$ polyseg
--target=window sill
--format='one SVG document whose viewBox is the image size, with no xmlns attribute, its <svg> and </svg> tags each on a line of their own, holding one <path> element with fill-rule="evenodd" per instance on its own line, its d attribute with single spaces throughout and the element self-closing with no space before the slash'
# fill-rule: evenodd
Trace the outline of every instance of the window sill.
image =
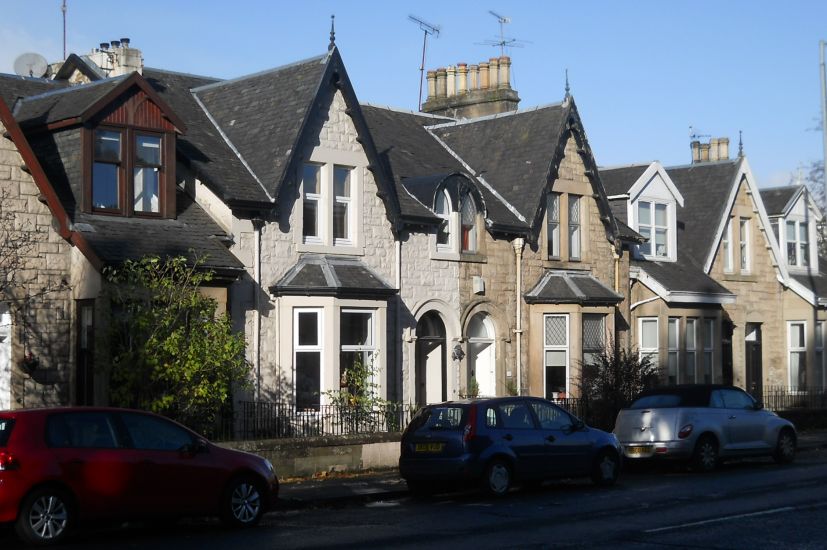
<svg viewBox="0 0 827 550">
<path fill-rule="evenodd" d="M 725 281 L 742 282 L 757 282 L 758 278 L 755 274 L 751 274 L 745 273 L 744 274 L 738 273 L 725 273 L 723 278 Z"/>
<path fill-rule="evenodd" d="M 334 246 L 321 244 L 301 243 L 297 243 L 296 248 L 297 252 L 304 253 L 313 253 L 324 254 L 360 256 L 364 255 L 364 248 L 357 246 Z"/>
<path fill-rule="evenodd" d="M 451 252 L 432 252 L 431 257 L 432 260 L 478 263 L 487 263 L 487 256 L 480 254 L 461 253 Z"/>
</svg>

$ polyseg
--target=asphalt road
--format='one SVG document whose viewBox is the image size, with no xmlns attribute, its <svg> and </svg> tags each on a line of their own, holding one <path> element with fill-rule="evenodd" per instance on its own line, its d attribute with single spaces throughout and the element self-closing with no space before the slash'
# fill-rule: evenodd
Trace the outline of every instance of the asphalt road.
<svg viewBox="0 0 827 550">
<path fill-rule="evenodd" d="M 584 481 L 564 481 L 529 490 L 516 491 L 502 499 L 492 500 L 470 492 L 419 499 L 407 498 L 335 507 L 269 513 L 260 527 L 240 532 L 224 530 L 216 522 L 194 521 L 172 527 L 144 526 L 81 533 L 63 548 L 187 549 L 192 548 L 374 548 L 525 548 L 586 547 L 648 549 L 677 548 L 827 548 L 827 450 L 802 453 L 793 465 L 780 467 L 767 460 L 744 461 L 725 465 L 713 474 L 692 474 L 679 467 L 627 471 L 615 488 L 599 489 Z M 0 548 L 18 548 L 10 532 L 0 532 Z"/>
</svg>

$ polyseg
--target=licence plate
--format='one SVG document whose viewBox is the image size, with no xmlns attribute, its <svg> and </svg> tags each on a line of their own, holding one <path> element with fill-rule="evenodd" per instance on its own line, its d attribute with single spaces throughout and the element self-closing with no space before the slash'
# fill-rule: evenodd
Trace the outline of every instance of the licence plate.
<svg viewBox="0 0 827 550">
<path fill-rule="evenodd" d="M 442 451 L 445 443 L 417 443 L 415 446 L 415 452 L 434 453 L 438 453 Z"/>
<path fill-rule="evenodd" d="M 648 455 L 651 451 L 650 447 L 646 446 L 630 446 L 626 448 L 627 455 L 632 456 L 639 456 Z"/>
</svg>

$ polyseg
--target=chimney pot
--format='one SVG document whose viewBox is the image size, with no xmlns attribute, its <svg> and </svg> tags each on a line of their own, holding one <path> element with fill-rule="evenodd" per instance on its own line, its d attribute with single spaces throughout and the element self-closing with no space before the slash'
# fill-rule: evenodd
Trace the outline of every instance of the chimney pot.
<svg viewBox="0 0 827 550">
<path fill-rule="evenodd" d="M 123 47 L 129 47 L 130 42 L 130 38 L 121 38 L 120 41 Z"/>
<path fill-rule="evenodd" d="M 436 96 L 436 71 L 431 70 L 427 71 L 428 95 L 428 100 Z"/>
<path fill-rule="evenodd" d="M 456 95 L 456 67 L 450 65 L 447 69 L 447 96 L 452 97 Z"/>
<path fill-rule="evenodd" d="M 510 68 L 511 62 L 509 56 L 502 56 L 499 60 L 499 83 L 498 87 L 507 89 L 510 88 Z"/>
<path fill-rule="evenodd" d="M 469 69 L 469 90 L 474 90 L 479 88 L 479 65 L 471 65 Z"/>
<path fill-rule="evenodd" d="M 695 140 L 691 142 L 690 147 L 691 145 L 692 157 L 692 164 L 700 162 L 700 141 Z"/>
<path fill-rule="evenodd" d="M 480 89 L 485 89 L 489 88 L 489 64 L 486 62 L 482 62 L 479 64 L 480 84 Z"/>
<path fill-rule="evenodd" d="M 100 43 L 99 45 L 99 49 L 102 50 L 108 50 L 109 46 L 109 44 L 107 43 Z"/>
<path fill-rule="evenodd" d="M 701 143 L 700 146 L 700 162 L 708 162 L 710 155 L 710 143 Z"/>
<path fill-rule="evenodd" d="M 114 48 L 118 48 L 120 46 L 120 42 L 117 40 L 112 40 L 111 42 L 111 46 Z"/>
<path fill-rule="evenodd" d="M 436 97 L 442 98 L 447 96 L 447 85 L 446 78 L 447 72 L 445 68 L 439 68 L 436 72 Z"/>
<path fill-rule="evenodd" d="M 719 154 L 718 142 L 718 138 L 710 138 L 709 149 L 710 152 L 709 157 L 709 161 L 715 161 L 719 160 L 718 154 Z"/>
<path fill-rule="evenodd" d="M 729 138 L 719 138 L 719 160 L 729 160 Z"/>
<path fill-rule="evenodd" d="M 467 75 L 468 71 L 466 63 L 459 63 L 457 66 L 457 95 L 464 95 L 467 91 Z"/>
</svg>

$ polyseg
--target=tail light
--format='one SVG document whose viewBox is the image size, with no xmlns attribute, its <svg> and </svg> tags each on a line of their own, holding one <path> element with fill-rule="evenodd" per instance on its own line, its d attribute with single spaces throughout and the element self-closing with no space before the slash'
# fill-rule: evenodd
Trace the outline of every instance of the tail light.
<svg viewBox="0 0 827 550">
<path fill-rule="evenodd" d="M 18 461 L 9 453 L 4 451 L 0 451 L 0 471 L 13 470 L 18 469 L 19 465 Z"/>
<path fill-rule="evenodd" d="M 692 424 L 688 424 L 684 426 L 683 426 L 678 433 L 678 437 L 681 439 L 684 439 L 690 436 L 693 430 L 693 426 Z"/>
<path fill-rule="evenodd" d="M 463 441 L 468 442 L 473 439 L 476 435 L 477 411 L 477 405 L 471 405 L 469 411 L 467 423 L 465 427 Z"/>
</svg>

